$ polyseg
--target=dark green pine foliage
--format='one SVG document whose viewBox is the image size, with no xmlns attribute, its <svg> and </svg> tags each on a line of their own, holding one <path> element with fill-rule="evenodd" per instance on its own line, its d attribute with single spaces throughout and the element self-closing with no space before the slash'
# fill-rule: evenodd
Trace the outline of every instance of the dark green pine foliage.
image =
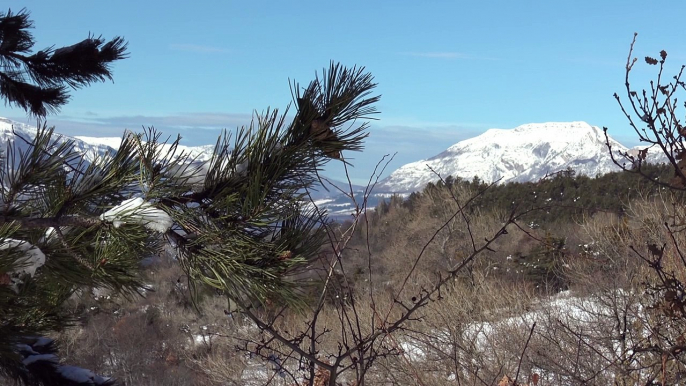
<svg viewBox="0 0 686 386">
<path fill-rule="evenodd" d="M 52 130 L 42 127 L 29 147 L 18 138 L 4 149 L 2 166 L 0 173 L 0 282 L 0 373 L 12 379 L 20 379 L 30 384 L 55 384 L 50 371 L 36 371 L 37 365 L 43 363 L 50 369 L 54 367 L 51 363 L 35 362 L 30 369 L 24 362 L 26 353 L 16 349 L 25 344 L 27 339 L 71 326 L 73 321 L 61 306 L 72 294 L 87 293 L 91 287 L 108 288 L 132 296 L 142 284 L 137 278 L 138 261 L 156 251 L 159 238 L 154 236 L 143 226 L 115 226 L 110 222 L 101 220 L 100 215 L 108 208 L 117 205 L 129 196 L 138 182 L 139 160 L 135 152 L 136 138 L 130 137 L 123 144 L 120 153 L 102 156 L 87 162 L 74 150 L 72 142 L 63 140 L 52 134 Z M 26 249 L 39 251 L 46 256 L 43 264 L 32 264 Z M 32 266 L 35 272 L 27 272 L 27 268 Z"/>
<path fill-rule="evenodd" d="M 512 265 L 512 269 L 520 272 L 523 277 L 530 282 L 535 284 L 537 289 L 555 292 L 567 289 L 568 282 L 565 276 L 563 266 L 566 253 L 565 237 L 557 237 L 548 232 L 538 244 L 538 245 L 525 255 L 517 254 L 513 256 L 514 260 Z"/>
<path fill-rule="evenodd" d="M 40 118 L 57 110 L 69 100 L 69 88 L 76 89 L 97 81 L 112 80 L 110 68 L 111 63 L 126 57 L 126 41 L 120 37 L 107 41 L 100 37 L 91 36 L 76 44 L 62 48 L 49 47 L 31 54 L 35 42 L 29 30 L 34 26 L 26 9 L 13 14 L 11 10 L 6 13 L 0 13 L 0 94 L 7 104 L 17 106 Z"/>
<path fill-rule="evenodd" d="M 77 385 L 94 384 L 105 385 L 111 382 L 86 370 L 60 364 L 56 355 L 57 348 L 53 341 L 33 347 L 36 342 L 47 342 L 37 335 L 69 326 L 71 319 L 61 311 L 61 303 L 81 287 L 99 286 L 122 290 L 131 295 L 137 288 L 135 273 L 136 262 L 129 257 L 111 256 L 110 260 L 97 260 L 106 248 L 117 249 L 117 253 L 146 254 L 150 248 L 138 249 L 122 236 L 150 245 L 148 233 L 128 234 L 113 232 L 106 242 L 95 243 L 84 240 L 102 240 L 102 230 L 95 227 L 100 209 L 122 197 L 110 196 L 98 199 L 93 196 L 100 191 L 115 192 L 112 186 L 123 183 L 133 186 L 131 178 L 138 165 L 132 159 L 124 160 L 122 156 L 98 159 L 88 164 L 73 149 L 72 143 L 58 140 L 44 126 L 34 138 L 18 139 L 0 151 L 0 376 L 30 384 L 43 385 Z M 35 42 L 30 31 L 33 25 L 26 10 L 15 12 L 0 13 L 0 95 L 7 105 L 20 107 L 38 119 L 56 111 L 69 100 L 69 88 L 74 89 L 111 78 L 110 63 L 126 57 L 126 43 L 120 36 L 108 41 L 92 36 L 74 45 L 60 48 L 49 47 L 31 54 Z M 97 265 L 110 261 L 112 269 L 100 270 Z M 79 381 L 70 380 L 70 375 L 87 376 Z"/>
</svg>

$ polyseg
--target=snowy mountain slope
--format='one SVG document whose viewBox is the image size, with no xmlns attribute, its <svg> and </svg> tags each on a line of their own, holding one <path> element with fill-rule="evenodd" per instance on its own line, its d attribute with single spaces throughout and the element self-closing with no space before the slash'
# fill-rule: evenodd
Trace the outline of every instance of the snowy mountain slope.
<svg viewBox="0 0 686 386">
<path fill-rule="evenodd" d="M 37 132 L 36 128 L 25 124 L 16 122 L 8 119 L 0 117 L 0 149 L 5 150 L 8 142 L 13 142 L 17 144 L 20 149 L 28 149 L 28 144 L 22 138 L 26 140 L 32 140 L 35 136 Z M 96 144 L 88 143 L 84 141 L 65 136 L 59 138 L 55 137 L 58 143 L 62 143 L 70 139 L 74 139 L 74 149 L 80 153 L 84 154 L 84 158 L 90 162 L 98 155 L 113 151 L 112 148 L 104 144 Z"/>
<path fill-rule="evenodd" d="M 470 180 L 477 175 L 484 182 L 536 181 L 547 174 L 570 168 L 581 174 L 592 176 L 618 170 L 617 166 L 612 162 L 605 143 L 605 137 L 602 129 L 583 122 L 550 122 L 523 125 L 513 129 L 491 129 L 476 137 L 459 142 L 441 153 L 431 158 L 407 164 L 398 169 L 380 183 L 379 191 L 388 192 L 409 192 L 422 189 L 427 183 L 438 181 L 438 177 L 429 167 L 443 177 L 456 176 Z M 628 151 L 626 147 L 609 138 L 614 151 Z"/>
<path fill-rule="evenodd" d="M 190 146 L 178 145 L 176 154 L 184 153 L 189 154 L 192 159 L 202 162 L 210 159 L 214 150 L 214 145 Z M 107 146 L 118 151 L 119 146 L 121 145 L 122 139 L 121 137 L 99 137 L 77 136 L 75 138 L 88 144 L 95 146 Z M 165 150 L 170 148 L 172 144 L 164 144 L 163 147 Z"/>
<path fill-rule="evenodd" d="M 75 136 L 75 138 L 89 145 L 96 146 L 106 146 L 111 148 L 117 151 L 120 145 L 122 141 L 122 137 L 97 137 L 79 136 Z"/>
</svg>

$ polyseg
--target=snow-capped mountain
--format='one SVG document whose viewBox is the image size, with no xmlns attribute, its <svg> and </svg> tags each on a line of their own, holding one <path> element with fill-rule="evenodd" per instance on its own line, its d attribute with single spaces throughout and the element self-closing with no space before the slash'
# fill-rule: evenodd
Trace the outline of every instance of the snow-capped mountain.
<svg viewBox="0 0 686 386">
<path fill-rule="evenodd" d="M 480 135 L 454 144 L 445 151 L 431 158 L 407 164 L 396 170 L 380 183 L 379 191 L 390 192 L 408 192 L 420 190 L 428 183 L 438 181 L 437 173 L 443 177 L 452 176 L 470 180 L 476 176 L 486 182 L 535 181 L 548 174 L 570 168 L 580 174 L 592 176 L 618 170 L 617 166 L 612 161 L 605 142 L 605 136 L 601 128 L 582 122 L 552 122 L 527 124 L 511 129 L 491 129 Z M 610 137 L 613 152 L 630 150 Z M 655 155 L 649 152 L 649 161 L 655 161 Z"/>
<path fill-rule="evenodd" d="M 8 142 L 14 142 L 20 150 L 28 148 L 28 143 L 25 141 L 32 141 L 38 131 L 35 127 L 25 124 L 13 121 L 9 119 L 0 117 L 0 149 L 5 150 Z M 88 143 L 80 140 L 65 136 L 55 137 L 59 144 L 70 139 L 74 140 L 74 149 L 79 153 L 83 154 L 85 159 L 90 162 L 98 155 L 113 151 L 111 147 L 101 144 Z"/>
<path fill-rule="evenodd" d="M 176 154 L 184 153 L 190 155 L 190 158 L 200 162 L 206 161 L 210 159 L 213 153 L 215 145 L 190 146 L 178 145 L 177 148 Z M 121 145 L 122 139 L 121 137 L 99 137 L 77 136 L 73 138 L 93 146 L 106 146 L 115 150 L 118 150 L 119 146 Z M 164 144 L 162 149 L 168 150 L 171 146 L 171 144 Z"/>
<path fill-rule="evenodd" d="M 74 143 L 74 150 L 84 155 L 86 161 L 91 161 L 95 156 L 118 150 L 122 141 L 122 137 L 97 137 L 79 136 L 71 137 L 56 132 L 54 138 L 59 144 L 71 139 Z M 13 141 L 22 149 L 29 146 L 24 140 L 32 140 L 35 136 L 37 132 L 36 127 L 10 120 L 10 119 L 0 117 L 0 148 L 6 148 L 7 142 Z M 203 162 L 210 159 L 215 145 L 189 146 L 178 145 L 176 154 L 184 153 L 190 155 L 191 159 L 199 162 Z M 170 148 L 169 144 L 162 147 Z"/>
</svg>

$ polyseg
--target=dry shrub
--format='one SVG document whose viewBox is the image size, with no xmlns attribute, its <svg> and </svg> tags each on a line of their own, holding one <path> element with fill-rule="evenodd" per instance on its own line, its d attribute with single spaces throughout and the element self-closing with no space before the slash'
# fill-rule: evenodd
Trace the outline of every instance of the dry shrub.
<svg viewBox="0 0 686 386">
<path fill-rule="evenodd" d="M 641 198 L 628 203 L 626 213 L 623 217 L 600 214 L 586 220 L 583 226 L 587 239 L 586 247 L 575 259 L 569 259 L 568 273 L 573 279 L 574 295 L 565 301 L 562 314 L 553 307 L 547 308 L 548 322 L 533 341 L 530 360 L 541 371 L 544 378 L 567 384 L 583 384 L 587 383 L 627 385 L 646 384 L 658 379 L 677 379 L 684 369 L 678 360 L 665 362 L 663 355 L 677 343 L 685 327 L 682 318 L 675 318 L 663 309 L 668 291 L 662 286 L 666 277 L 682 278 L 684 274 L 683 264 L 677 247 L 685 241 L 683 233 L 670 232 L 669 228 L 675 213 L 674 196 L 665 194 L 657 197 Z M 673 301 L 666 304 L 671 307 Z"/>
<path fill-rule="evenodd" d="M 69 359 L 81 366 L 90 368 L 102 373 L 110 374 L 126 384 L 147 385 L 163 384 L 176 385 L 189 385 L 192 378 L 192 373 L 180 365 L 179 359 L 182 338 L 173 328 L 160 325 L 161 320 L 152 307 L 145 311 L 126 315 L 115 319 L 103 313 L 92 318 L 87 326 L 83 327 L 80 334 L 70 342 Z"/>
<path fill-rule="evenodd" d="M 204 354 L 210 340 L 198 344 L 193 337 L 205 331 L 201 326 L 208 326 L 226 319 L 226 315 L 216 311 L 217 305 L 209 303 L 208 311 L 209 317 L 201 317 L 189 307 L 189 298 L 180 269 L 173 261 L 159 261 L 156 265 L 146 270 L 145 277 L 153 291 L 140 291 L 146 296 L 129 299 L 118 297 L 94 297 L 88 292 L 83 292 L 80 297 L 74 299 L 74 310 L 83 310 L 81 318 L 83 322 L 81 328 L 68 330 L 59 339 L 66 360 L 99 373 L 113 376 L 126 385 L 183 385 L 208 384 L 202 372 L 197 372 L 189 361 L 190 357 Z"/>
<path fill-rule="evenodd" d="M 573 291 L 550 297 L 540 298 L 529 284 L 498 280 L 486 270 L 473 270 L 471 281 L 457 280 L 452 287 L 441 294 L 443 298 L 424 309 L 421 321 L 409 324 L 407 328 L 388 339 L 388 345 L 400 346 L 400 355 L 390 355 L 377 359 L 377 365 L 368 375 L 367 384 L 495 384 L 506 376 L 513 377 L 519 372 L 517 384 L 603 384 L 636 385 L 664 376 L 678 377 L 683 372 L 678 364 L 668 362 L 651 346 L 659 335 L 665 343 L 686 341 L 682 336 L 670 335 L 670 331 L 681 331 L 672 324 L 667 328 L 664 314 L 656 313 L 655 301 L 644 293 L 646 281 L 655 280 L 653 270 L 648 269 L 637 252 L 649 255 L 650 245 L 667 245 L 661 261 L 665 270 L 672 270 L 677 278 L 684 274 L 683 263 L 676 247 L 681 241 L 682 233 L 671 235 L 664 223 L 672 221 L 674 229 L 680 223 L 668 196 L 629 202 L 627 214 L 623 217 L 599 213 L 577 226 L 570 225 L 565 232 L 583 245 L 565 255 L 565 273 L 571 279 Z M 503 239 L 499 247 L 526 249 L 531 242 L 519 236 Z M 421 233 L 421 227 L 409 223 L 408 228 Z M 431 249 L 431 256 L 440 257 L 440 249 Z M 530 337 L 530 329 L 535 321 L 536 326 Z M 417 274 L 431 277 L 425 271 Z"/>
<path fill-rule="evenodd" d="M 665 249 L 660 263 L 664 269 L 675 273 L 680 280 L 686 279 L 683 262 L 679 254 L 679 245 L 685 245 L 686 233 L 677 225 L 686 213 L 684 207 L 676 204 L 677 198 L 669 193 L 665 193 L 659 196 L 641 198 L 628 202 L 625 216 L 600 214 L 586 220 L 582 226 L 586 236 L 588 247 L 583 255 L 573 263 L 570 272 L 576 272 L 575 282 L 579 283 L 581 288 L 590 288 L 597 291 L 605 284 L 608 289 L 621 288 L 628 289 L 652 277 L 653 273 L 643 258 L 652 256 L 651 248 Z"/>
<path fill-rule="evenodd" d="M 478 246 L 486 238 L 492 238 L 495 232 L 503 225 L 503 214 L 471 207 L 465 210 L 465 215 L 454 215 L 460 210 L 452 195 L 445 189 L 436 189 L 424 193 L 415 201 L 411 210 L 398 201 L 391 201 L 384 210 L 383 217 L 375 213 L 369 213 L 369 224 L 361 224 L 360 231 L 343 254 L 348 279 L 355 283 L 357 291 L 366 293 L 370 286 L 374 286 L 376 291 L 386 291 L 396 293 L 420 255 L 420 259 L 408 282 L 415 289 L 432 282 L 441 274 L 453 268 L 473 251 L 472 239 Z M 467 205 L 468 201 L 475 193 L 462 186 L 453 185 L 453 194 L 461 206 Z M 474 264 L 488 265 L 488 252 Z M 467 226 L 465 219 L 470 222 Z M 426 244 L 433 238 L 433 242 Z"/>
<path fill-rule="evenodd" d="M 249 363 L 245 354 L 238 352 L 228 343 L 217 346 L 203 355 L 187 358 L 189 362 L 196 371 L 205 375 L 207 385 L 244 385 L 250 380 L 254 382 L 265 381 L 249 373 Z"/>
<path fill-rule="evenodd" d="M 401 333 L 393 334 L 401 349 L 401 354 L 380 359 L 377 367 L 370 375 L 381 385 L 384 379 L 392 379 L 397 384 L 419 384 L 446 385 L 482 383 L 495 384 L 495 380 L 502 376 L 503 369 L 516 369 L 519 356 L 526 340 L 527 328 L 521 329 L 519 323 L 508 325 L 502 324 L 495 328 L 497 323 L 527 312 L 534 295 L 532 287 L 494 281 L 478 274 L 474 285 L 457 281 L 443 294 L 440 301 L 432 303 L 423 310 L 421 321 L 412 323 Z"/>
</svg>

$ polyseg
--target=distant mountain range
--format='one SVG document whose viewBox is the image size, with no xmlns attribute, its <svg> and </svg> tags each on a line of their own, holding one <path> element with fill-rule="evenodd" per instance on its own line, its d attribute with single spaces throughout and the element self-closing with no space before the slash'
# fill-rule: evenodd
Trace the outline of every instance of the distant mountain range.
<svg viewBox="0 0 686 386">
<path fill-rule="evenodd" d="M 535 181 L 551 173 L 571 168 L 580 174 L 595 176 L 620 169 L 612 162 L 606 146 L 603 129 L 581 122 L 549 122 L 523 125 L 513 129 L 491 129 L 478 136 L 456 143 L 437 155 L 429 158 L 404 165 L 379 182 L 366 204 L 371 208 L 375 207 L 379 200 L 398 194 L 405 196 L 422 189 L 426 184 L 440 180 L 436 172 L 442 177 L 452 176 L 470 180 L 475 176 L 486 182 Z M 340 219 L 350 215 L 353 210 L 353 204 L 336 186 L 349 193 L 350 187 L 347 183 L 323 178 L 324 184 L 311 193 L 314 204 Z M 76 149 L 84 154 L 87 160 L 100 153 L 117 150 L 121 141 L 119 137 L 92 137 L 78 136 L 74 138 Z M 0 117 L 0 145 L 3 149 L 7 141 L 24 142 L 13 134 L 12 126 L 16 133 L 27 139 L 35 137 L 36 128 Z M 180 146 L 180 149 L 196 157 L 200 161 L 208 160 L 211 156 L 214 145 Z M 357 201 L 361 206 L 365 190 L 363 186 L 353 185 L 352 189 Z M 627 148 L 610 137 L 610 141 L 615 151 L 638 151 Z M 661 162 L 665 158 L 660 154 L 648 152 L 648 162 Z"/>
<path fill-rule="evenodd" d="M 29 145 L 28 141 L 32 141 L 38 131 L 35 127 L 0 117 L 0 148 L 3 152 L 6 150 L 8 141 L 16 143 L 16 148 L 22 151 L 27 150 Z M 109 152 L 114 150 L 105 144 L 90 143 L 66 136 L 62 136 L 57 139 L 58 143 L 62 143 L 70 139 L 74 140 L 74 148 L 77 152 L 82 153 L 84 158 L 89 162 L 93 160 L 95 156 Z"/>
</svg>

